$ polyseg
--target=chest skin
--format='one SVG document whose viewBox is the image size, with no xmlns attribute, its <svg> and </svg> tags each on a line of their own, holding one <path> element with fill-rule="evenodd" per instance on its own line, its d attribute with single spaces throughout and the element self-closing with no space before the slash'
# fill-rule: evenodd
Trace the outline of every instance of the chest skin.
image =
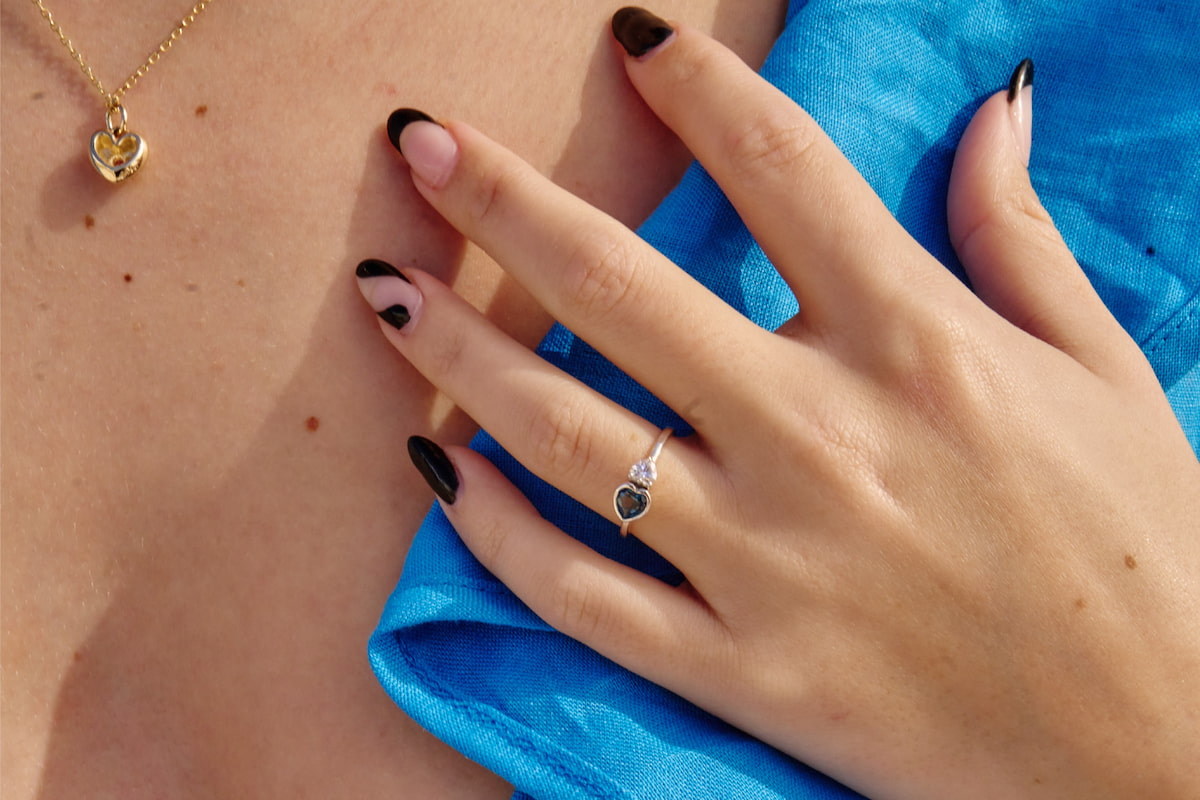
<svg viewBox="0 0 1200 800">
<path fill-rule="evenodd" d="M 629 88 L 605 30 L 615 4 L 532 1 L 214 3 L 126 97 L 130 129 L 144 138 L 149 152 L 137 175 L 110 185 L 88 163 L 87 142 L 103 124 L 103 105 L 29 2 L 3 0 L 2 285 L 4 783 L 13 798 L 108 797 L 504 797 L 505 784 L 428 736 L 388 700 L 369 671 L 364 644 L 403 565 L 406 548 L 431 499 L 403 452 L 410 433 L 465 442 L 475 426 L 435 394 L 385 343 L 353 286 L 353 267 L 372 256 L 437 273 L 514 335 L 533 345 L 551 322 L 479 252 L 467 247 L 419 200 L 382 130 L 389 111 L 404 105 L 468 121 L 504 142 L 558 182 L 633 226 L 642 220 L 681 175 L 689 157 Z M 104 81 L 118 84 L 187 9 L 153 0 L 101 4 L 64 0 L 48 5 Z M 773 0 L 677 0 L 653 10 L 707 28 L 757 65 L 781 26 L 785 4 Z"/>
</svg>

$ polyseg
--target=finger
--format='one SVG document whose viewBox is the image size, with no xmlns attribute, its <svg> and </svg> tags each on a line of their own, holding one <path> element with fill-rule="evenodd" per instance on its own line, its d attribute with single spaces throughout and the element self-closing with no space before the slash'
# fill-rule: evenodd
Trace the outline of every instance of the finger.
<svg viewBox="0 0 1200 800">
<path fill-rule="evenodd" d="M 438 280 L 414 269 L 403 275 L 385 262 L 370 260 L 358 265 L 358 285 L 368 303 L 379 315 L 381 328 L 389 340 L 416 369 L 446 394 L 532 472 L 615 523 L 614 492 L 624 481 L 631 465 L 645 456 L 660 431 L 641 417 L 608 400 L 522 346 Z M 685 440 L 674 440 L 659 456 L 660 479 L 654 494 L 673 499 L 655 504 L 654 513 L 636 523 L 635 534 L 670 559 L 679 552 L 674 543 L 679 531 L 690 529 L 705 511 L 682 501 L 691 496 L 702 496 L 689 476 L 706 473 L 705 457 Z"/>
<path fill-rule="evenodd" d="M 525 497 L 483 456 L 460 446 L 443 450 L 433 443 L 415 436 L 409 447 L 415 465 L 437 493 L 447 517 L 476 558 L 549 625 L 629 669 L 684 694 L 699 688 L 688 685 L 688 676 L 709 673 L 705 667 L 720 653 L 721 625 L 696 597 L 605 557 L 561 531 L 541 517 Z M 690 664 L 688 670 L 670 669 L 680 663 Z"/>
<path fill-rule="evenodd" d="M 1097 373 L 1108 369 L 1132 344 L 1094 290 L 1034 192 L 1027 167 L 1031 143 L 1032 119 L 1032 62 L 1026 61 L 1017 68 L 1009 91 L 995 94 L 979 109 L 965 131 L 956 153 L 948 195 L 948 217 L 951 240 L 980 298 L 1008 321 L 1068 354 Z"/>
<path fill-rule="evenodd" d="M 522 284 L 555 317 L 675 409 L 687 412 L 696 427 L 730 415 L 708 409 L 713 397 L 735 398 L 752 391 L 744 379 L 755 362 L 766 362 L 762 343 L 772 339 L 618 222 L 561 189 L 510 152 L 468 126 L 457 123 L 437 124 L 419 120 L 392 127 L 421 194 L 462 233 L 477 243 Z"/>
<path fill-rule="evenodd" d="M 750 69 L 738 56 L 699 31 L 682 25 L 646 53 L 639 48 L 657 41 L 643 30 L 667 24 L 639 9 L 624 9 L 614 17 L 614 32 L 631 53 L 624 63 L 631 81 L 654 112 L 679 135 L 726 193 L 766 253 L 798 296 L 805 317 L 813 322 L 845 311 L 857 316 L 872 297 L 893 296 L 917 275 L 923 280 L 948 280 L 896 221 L 863 178 L 806 112 Z"/>
</svg>

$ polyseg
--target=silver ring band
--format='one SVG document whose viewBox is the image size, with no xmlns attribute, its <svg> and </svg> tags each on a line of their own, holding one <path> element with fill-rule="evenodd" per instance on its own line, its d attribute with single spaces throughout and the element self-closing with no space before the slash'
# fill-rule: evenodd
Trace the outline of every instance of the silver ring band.
<svg viewBox="0 0 1200 800">
<path fill-rule="evenodd" d="M 614 506 L 620 526 L 620 535 L 625 537 L 632 522 L 644 516 L 649 510 L 651 502 L 650 488 L 657 478 L 656 460 L 660 454 L 666 441 L 673 433 L 673 428 L 665 428 L 660 433 L 646 457 L 633 465 L 630 469 L 627 482 L 618 486 L 613 495 Z"/>
</svg>

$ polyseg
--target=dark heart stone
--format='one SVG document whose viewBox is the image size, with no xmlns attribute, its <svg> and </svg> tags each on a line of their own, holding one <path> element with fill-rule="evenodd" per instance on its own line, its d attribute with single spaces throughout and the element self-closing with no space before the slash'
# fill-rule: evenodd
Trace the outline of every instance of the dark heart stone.
<svg viewBox="0 0 1200 800">
<path fill-rule="evenodd" d="M 616 510 L 622 521 L 630 521 L 636 519 L 645 513 L 649 507 L 650 499 L 649 494 L 634 487 L 627 485 L 619 488 L 614 499 Z"/>
</svg>

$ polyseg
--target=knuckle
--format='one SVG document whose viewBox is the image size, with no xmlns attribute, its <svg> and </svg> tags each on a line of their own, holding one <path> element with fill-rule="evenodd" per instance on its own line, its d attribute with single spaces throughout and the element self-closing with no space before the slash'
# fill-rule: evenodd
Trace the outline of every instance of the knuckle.
<svg viewBox="0 0 1200 800">
<path fill-rule="evenodd" d="M 429 338 L 427 357 L 421 366 L 421 370 L 426 377 L 437 384 L 442 384 L 461 370 L 466 350 L 467 334 L 462 326 L 448 326 L 441 335 Z"/>
<path fill-rule="evenodd" d="M 572 637 L 584 642 L 592 641 L 606 629 L 611 615 L 611 607 L 606 594 L 592 582 L 567 576 L 558 581 L 552 590 L 551 607 L 556 615 L 555 626 Z"/>
<path fill-rule="evenodd" d="M 495 571 L 503 562 L 509 546 L 511 529 L 509 525 L 510 516 L 496 514 L 481 515 L 471 527 L 470 543 L 472 552 L 482 564 Z"/>
<path fill-rule="evenodd" d="M 727 73 L 728 65 L 718 50 L 707 48 L 687 47 L 671 49 L 671 58 L 660 62 L 663 73 L 663 81 L 667 84 L 670 96 L 677 98 L 685 98 L 701 96 L 705 93 L 705 87 L 710 86 Z"/>
<path fill-rule="evenodd" d="M 1033 191 L 1022 191 L 1016 193 L 1005 206 L 1011 216 L 1022 222 L 1034 224 L 1040 226 L 1054 226 L 1052 218 Z"/>
<path fill-rule="evenodd" d="M 472 195 L 468 208 L 469 218 L 477 225 L 482 225 L 494 220 L 497 215 L 502 215 L 504 209 L 512 204 L 512 198 L 517 195 L 527 178 L 526 173 L 519 165 L 498 165 L 494 170 L 479 178 Z"/>
<path fill-rule="evenodd" d="M 977 245 L 986 247 L 998 237 L 1013 237 L 1012 230 L 1021 230 L 1020 237 L 1027 247 L 1033 245 L 1062 245 L 1052 218 L 1033 190 L 1010 192 L 989 205 L 977 219 L 954 242 L 956 249 L 969 258 Z"/>
<path fill-rule="evenodd" d="M 534 462 L 545 475 L 564 476 L 587 474 L 591 460 L 591 443 L 586 414 L 577 401 L 560 398 L 548 398 L 535 410 L 530 427 L 529 444 Z"/>
<path fill-rule="evenodd" d="M 977 417 L 987 417 L 1008 393 L 1006 371 L 1000 361 L 999 353 L 978 330 L 959 314 L 946 310 L 928 313 L 911 332 L 907 357 L 901 360 L 898 375 L 900 393 L 916 408 L 923 409 L 926 416 L 933 420 L 948 424 L 953 420 L 963 421 Z"/>
<path fill-rule="evenodd" d="M 752 175 L 785 171 L 808 171 L 814 163 L 817 138 L 813 126 L 801 124 L 792 114 L 771 110 L 746 117 L 728 130 L 725 140 L 726 152 L 739 169 Z"/>
<path fill-rule="evenodd" d="M 602 319 L 635 296 L 640 272 L 637 268 L 638 261 L 629 243 L 618 237 L 612 236 L 607 232 L 587 237 L 578 243 L 568 260 L 563 273 L 564 287 L 568 300 L 583 314 L 593 319 Z"/>
</svg>

